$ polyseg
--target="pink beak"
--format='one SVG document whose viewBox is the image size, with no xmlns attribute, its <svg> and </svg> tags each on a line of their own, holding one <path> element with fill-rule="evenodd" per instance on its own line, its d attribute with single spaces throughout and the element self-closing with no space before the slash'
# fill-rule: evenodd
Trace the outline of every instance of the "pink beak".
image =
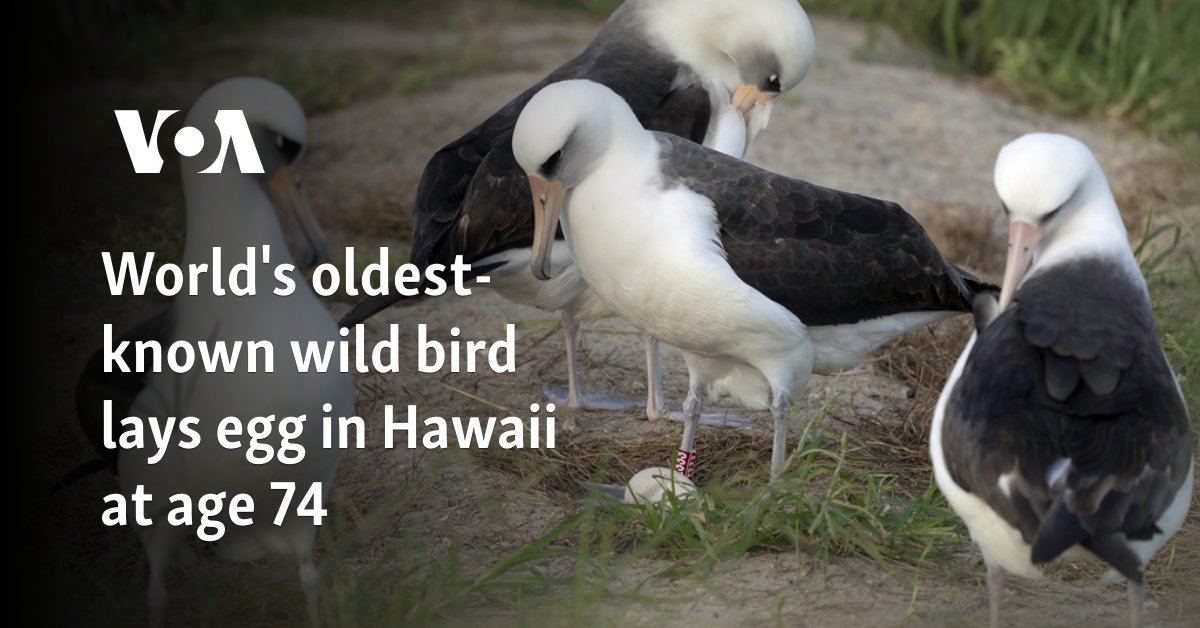
<svg viewBox="0 0 1200 628">
<path fill-rule="evenodd" d="M 551 253 L 560 218 L 563 203 L 566 196 L 566 190 L 562 183 L 548 181 L 544 178 L 536 175 L 529 175 L 528 178 L 534 203 L 534 237 L 532 251 L 531 268 L 534 276 L 540 280 L 547 280 L 551 278 Z"/>
<path fill-rule="evenodd" d="M 1015 220 L 1010 223 L 1009 238 L 1009 246 L 1005 272 L 1002 283 L 999 307 L 1002 311 L 1010 304 L 1021 281 L 1028 272 L 1032 264 L 1034 255 L 1043 235 L 1042 231 L 1036 226 L 1024 221 Z"/>
</svg>

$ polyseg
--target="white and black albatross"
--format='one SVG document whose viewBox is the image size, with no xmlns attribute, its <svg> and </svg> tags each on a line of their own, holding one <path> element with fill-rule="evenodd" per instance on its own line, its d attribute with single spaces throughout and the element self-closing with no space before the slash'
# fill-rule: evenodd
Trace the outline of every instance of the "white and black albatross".
<svg viewBox="0 0 1200 628">
<path fill-rule="evenodd" d="M 474 129 L 436 153 L 427 165 L 420 182 L 413 211 L 413 244 L 411 261 L 423 267 L 433 263 L 450 263 L 457 254 L 489 277 L 489 286 L 511 301 L 551 311 L 561 311 L 567 351 L 567 388 L 544 387 L 548 397 L 571 408 L 615 409 L 635 405 L 626 400 L 581 391 L 576 356 L 578 322 L 611 315 L 611 310 L 587 288 L 564 246 L 556 248 L 552 261 L 552 281 L 538 281 L 529 273 L 530 249 L 534 235 L 531 198 L 525 176 L 514 160 L 511 147 L 512 129 L 526 102 L 545 85 L 568 79 L 589 79 L 609 86 L 627 102 L 640 122 L 648 128 L 685 137 L 740 158 L 769 119 L 775 98 L 799 84 L 811 67 L 815 44 L 809 19 L 795 0 L 627 0 L 614 12 L 597 36 L 582 53 L 518 96 Z M 645 337 L 648 378 L 647 416 L 653 420 L 664 416 L 658 352 L 653 338 Z M 344 326 L 359 323 L 402 298 L 394 293 L 365 299 L 339 322 Z"/>
<path fill-rule="evenodd" d="M 150 626 L 164 625 L 167 596 L 165 578 L 176 556 L 196 528 L 169 524 L 170 495 L 187 494 L 195 501 L 204 493 L 247 493 L 255 500 L 254 524 L 242 528 L 227 523 L 225 535 L 214 544 L 217 556 L 236 563 L 272 556 L 296 562 L 311 622 L 319 626 L 318 573 L 312 557 L 316 528 L 311 518 L 296 516 L 296 508 L 313 482 L 321 482 L 326 495 L 339 465 L 341 450 L 323 448 L 319 419 L 327 413 L 354 414 L 355 391 L 348 373 L 299 371 L 291 358 L 276 360 L 272 373 L 235 359 L 233 371 L 205 372 L 199 365 L 190 372 L 106 372 L 100 350 L 89 359 L 76 388 L 76 402 L 80 425 L 127 496 L 139 485 L 154 497 L 150 526 L 138 528 L 150 568 L 147 597 Z M 211 286 L 200 286 L 197 294 L 180 293 L 166 310 L 133 328 L 114 342 L 157 342 L 164 352 L 176 342 L 270 342 L 278 350 L 293 342 L 335 342 L 341 339 L 334 320 L 297 269 L 288 273 L 297 288 L 290 296 L 275 295 L 274 267 L 288 263 L 310 266 L 325 253 L 325 238 L 307 200 L 297 169 L 307 137 L 307 120 L 294 97 L 278 85 L 258 78 L 235 78 L 206 89 L 189 111 L 185 124 L 203 130 L 208 138 L 221 136 L 212 122 L 219 110 L 242 110 L 264 171 L 260 174 L 241 174 L 231 149 L 220 173 L 198 173 L 217 159 L 218 142 L 210 142 L 199 154 L 181 159 L 187 224 L 183 264 L 213 264 L 213 247 L 220 247 L 226 265 L 247 262 L 247 249 L 270 245 L 270 263 L 257 258 L 255 295 L 215 295 Z M 250 463 L 244 450 L 228 450 L 218 444 L 218 425 L 227 415 L 247 420 L 269 416 L 307 418 L 304 431 L 291 442 L 306 449 L 302 461 Z M 103 439 L 104 401 L 111 400 L 114 438 L 123 431 L 125 417 L 196 417 L 200 444 L 191 448 L 176 446 L 187 437 L 175 437 L 160 461 L 149 463 L 156 449 L 107 449 Z M 298 492 L 288 514 L 274 524 L 284 491 L 272 490 L 272 482 L 293 482 Z M 264 441 L 277 448 L 281 439 L 277 433 Z M 134 361 L 132 347 L 124 352 L 130 365 Z"/>
<path fill-rule="evenodd" d="M 977 308 L 977 331 L 960 356 L 936 406 L 930 442 L 936 481 L 982 551 L 987 567 L 991 625 L 996 627 L 1005 572 L 1039 579 L 1042 565 L 1081 547 L 1110 566 L 1109 579 L 1128 579 L 1132 621 L 1138 625 L 1144 593 L 1143 569 L 1152 556 L 1182 524 L 1192 496 L 1193 466 L 1188 414 L 1181 391 L 1157 337 L 1147 287 L 1129 245 L 1127 233 L 1103 172 L 1087 147 L 1072 137 L 1030 133 L 1002 148 L 995 167 L 995 185 L 1010 220 L 1009 250 L 997 316 L 994 301 Z"/>
<path fill-rule="evenodd" d="M 695 434 L 703 397 L 726 393 L 751 409 L 771 408 L 775 428 L 772 473 L 777 476 L 784 464 L 790 399 L 804 389 L 811 373 L 833 373 L 853 367 L 869 352 L 891 338 L 970 308 L 974 292 L 988 288 L 943 258 L 920 225 L 897 204 L 825 188 L 778 175 L 675 136 L 644 130 L 623 100 L 606 87 L 586 80 L 550 84 L 530 101 L 517 123 L 513 141 L 515 157 L 527 174 L 535 201 L 534 274 L 544 278 L 560 218 L 566 241 L 585 281 L 607 305 L 640 330 L 682 350 L 691 381 L 684 407 L 686 426 L 676 464 L 685 475 L 691 473 Z"/>
</svg>

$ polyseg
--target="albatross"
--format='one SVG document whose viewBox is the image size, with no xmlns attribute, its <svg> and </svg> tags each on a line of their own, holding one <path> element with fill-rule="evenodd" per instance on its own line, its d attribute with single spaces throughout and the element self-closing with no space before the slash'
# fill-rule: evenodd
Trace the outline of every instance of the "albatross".
<svg viewBox="0 0 1200 628">
<path fill-rule="evenodd" d="M 685 137 L 740 158 L 768 122 L 776 97 L 799 84 L 811 67 L 814 45 L 811 23 L 796 0 L 628 0 L 617 8 L 587 49 L 504 106 L 478 126 L 434 155 L 424 170 L 414 205 L 412 261 L 423 267 L 433 263 L 449 263 L 458 254 L 489 278 L 490 286 L 510 301 L 561 313 L 567 353 L 567 391 L 548 386 L 543 389 L 557 404 L 579 409 L 620 409 L 634 404 L 626 400 L 584 393 L 580 387 L 576 355 L 578 323 L 611 315 L 612 310 L 587 287 L 565 247 L 558 247 L 550 259 L 552 280 L 540 283 L 529 273 L 530 247 L 534 234 L 528 184 L 512 155 L 511 136 L 517 117 L 533 95 L 547 85 L 567 79 L 589 79 L 608 86 L 628 103 L 638 120 L 648 128 Z M 664 417 L 657 342 L 646 336 L 648 419 Z M 345 326 L 356 324 L 402 298 L 394 290 L 388 295 L 365 299 L 339 322 Z"/>
<path fill-rule="evenodd" d="M 515 125 L 513 151 L 531 186 L 536 224 L 532 263 L 535 276 L 548 277 L 556 224 L 561 223 L 570 252 L 588 286 L 613 310 L 641 331 L 681 350 L 691 380 L 684 406 L 685 430 L 675 464 L 687 476 L 694 465 L 694 438 L 704 397 L 727 393 L 749 409 L 770 409 L 774 420 L 773 478 L 784 466 L 790 399 L 805 387 L 811 373 L 834 373 L 853 367 L 870 351 L 899 334 L 969 309 L 974 293 L 989 288 L 944 259 L 920 225 L 896 203 L 829 189 L 773 173 L 670 134 L 645 130 L 624 100 L 606 87 L 590 81 L 565 81 L 548 86 L 531 99 Z"/>
<path fill-rule="evenodd" d="M 322 447 L 320 417 L 330 413 L 353 414 L 355 392 L 348 373 L 298 372 L 293 360 L 277 360 L 273 372 L 247 372 L 244 361 L 234 372 L 105 373 L 100 351 L 88 361 L 77 388 L 76 399 L 81 427 L 118 478 L 121 491 L 129 496 L 140 485 L 155 498 L 148 513 L 153 525 L 138 528 L 150 567 L 147 600 L 150 626 L 163 626 L 166 603 L 165 577 L 174 558 L 196 526 L 172 526 L 167 519 L 170 495 L 187 494 L 194 500 L 208 493 L 249 494 L 254 500 L 254 524 L 247 527 L 228 526 L 215 548 L 219 558 L 245 562 L 269 555 L 295 561 L 313 626 L 319 625 L 317 593 L 318 574 L 311 555 L 316 529 L 311 518 L 296 516 L 308 488 L 318 481 L 326 495 L 339 464 L 340 450 Z M 275 296 L 275 266 L 295 263 L 287 242 L 307 266 L 323 255 L 326 242 L 308 202 L 295 166 L 302 155 L 307 131 L 305 116 L 294 97 L 276 84 L 257 78 L 234 78 L 204 91 L 187 115 L 186 125 L 203 130 L 207 137 L 220 137 L 212 121 L 219 110 L 243 111 L 265 173 L 241 174 L 231 151 L 220 174 L 198 173 L 217 157 L 217 142 L 182 162 L 186 215 L 185 263 L 211 263 L 214 247 L 221 247 L 226 261 L 246 262 L 247 249 L 270 245 L 270 262 L 256 269 L 257 285 L 253 296 L 215 296 L 211 290 L 194 295 L 179 294 L 168 309 L 126 332 L 121 341 L 269 341 L 277 348 L 286 348 L 291 341 L 331 343 L 340 339 L 335 322 L 297 270 L 289 273 L 297 288 L 290 296 Z M 303 460 L 294 464 L 248 462 L 245 450 L 227 450 L 218 444 L 218 424 L 229 415 L 247 422 L 256 416 L 307 417 L 306 430 L 292 442 L 305 448 Z M 173 446 L 157 464 L 148 462 L 155 450 L 107 449 L 102 439 L 105 400 L 112 400 L 113 432 L 121 432 L 124 417 L 196 417 L 200 444 L 192 450 Z M 272 482 L 295 482 L 297 494 L 280 526 L 273 523 L 284 491 L 272 489 Z M 278 433 L 264 441 L 278 448 L 281 439 Z"/>
<path fill-rule="evenodd" d="M 983 299 L 977 315 L 977 330 L 959 358 L 936 406 L 930 442 L 936 482 L 982 552 L 987 568 L 991 626 L 997 626 L 1005 573 L 1040 579 L 1043 565 L 1061 556 L 1095 556 L 1110 566 L 1107 581 L 1127 579 L 1132 623 L 1138 626 L 1144 594 L 1143 569 L 1152 556 L 1181 526 L 1192 498 L 1193 466 L 1188 414 L 1179 384 L 1158 341 L 1147 286 L 1129 246 L 1125 227 L 1103 172 L 1089 149 L 1075 138 L 1053 134 L 1029 134 L 1001 149 L 994 170 L 995 186 L 1010 221 L 1009 250 L 999 303 Z"/>
</svg>

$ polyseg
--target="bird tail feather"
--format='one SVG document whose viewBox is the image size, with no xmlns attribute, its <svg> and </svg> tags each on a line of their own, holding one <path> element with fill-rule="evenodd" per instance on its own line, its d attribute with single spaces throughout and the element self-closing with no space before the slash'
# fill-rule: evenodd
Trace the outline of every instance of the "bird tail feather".
<svg viewBox="0 0 1200 628">
<path fill-rule="evenodd" d="M 1053 560 L 1075 545 L 1081 545 L 1125 577 L 1134 582 L 1142 582 L 1142 562 L 1120 534 L 1109 534 L 1091 535 L 1083 526 L 1077 516 L 1068 510 L 1063 497 L 1055 500 L 1038 530 L 1032 549 L 1032 562 L 1038 566 Z"/>
<path fill-rule="evenodd" d="M 1088 538 L 1088 533 L 1082 526 L 1077 516 L 1068 509 L 1063 498 L 1060 497 L 1054 501 L 1038 529 L 1032 548 L 1031 561 L 1038 566 L 1050 562 L 1067 550 Z"/>
</svg>

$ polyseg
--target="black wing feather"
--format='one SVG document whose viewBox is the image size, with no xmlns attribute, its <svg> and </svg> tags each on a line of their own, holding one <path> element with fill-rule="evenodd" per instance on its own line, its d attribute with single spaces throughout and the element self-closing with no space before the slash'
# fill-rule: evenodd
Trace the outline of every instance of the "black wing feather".
<svg viewBox="0 0 1200 628">
<path fill-rule="evenodd" d="M 980 333 L 947 405 L 943 428 L 944 454 L 955 483 L 982 498 L 1032 544 L 1034 563 L 1050 561 L 1075 544 L 1082 544 L 1129 578 L 1139 579 L 1141 566 L 1123 539 L 1146 539 L 1158 532 L 1156 524 L 1182 485 L 1191 465 L 1188 415 L 1171 370 L 1158 343 L 1148 297 L 1117 263 L 1093 259 L 1069 263 L 1029 278 L 1017 293 L 1014 304 Z M 1047 471 L 1064 457 L 1070 461 L 1064 477 L 1052 486 L 1047 485 Z M 1016 471 L 1009 496 L 996 485 L 999 475 Z"/>
<path fill-rule="evenodd" d="M 447 263 L 459 254 L 469 262 L 508 248 L 528 247 L 533 235 L 531 201 L 526 177 L 511 154 L 511 136 L 517 120 L 526 103 L 547 84 L 572 79 L 588 79 L 607 86 L 625 99 L 641 122 L 673 132 L 688 132 L 691 138 L 701 142 L 708 125 L 709 95 L 698 87 L 674 85 L 682 70 L 677 62 L 651 46 L 631 21 L 637 18 L 628 12 L 619 9 L 589 46 L 583 52 L 513 99 L 472 131 L 435 154 L 424 171 L 413 209 L 413 262 L 423 267 L 432 263 Z"/>
<path fill-rule="evenodd" d="M 527 180 L 511 153 L 511 137 L 517 118 L 528 101 L 547 84 L 572 79 L 588 79 L 607 86 L 624 98 L 640 121 L 648 128 L 677 134 L 702 143 L 711 117 L 711 98 L 703 88 L 679 79 L 689 75 L 677 61 L 650 45 L 636 23 L 639 17 L 624 5 L 614 13 L 599 34 L 580 55 L 565 64 L 512 100 L 470 132 L 437 152 L 425 166 L 412 212 L 413 242 L 411 261 L 423 268 L 431 263 L 449 263 L 459 254 L 470 264 L 502 250 L 529 246 L 533 238 L 532 209 Z M 394 294 L 363 303 L 342 319 L 343 326 L 358 323 L 401 298 Z"/>
<path fill-rule="evenodd" d="M 698 84 L 670 91 L 652 111 L 642 119 L 644 127 L 650 130 L 662 132 L 688 139 L 697 143 L 703 143 L 710 125 L 712 104 L 709 93 Z"/>
<path fill-rule="evenodd" d="M 919 223 L 896 203 L 826 188 L 788 178 L 667 135 L 659 134 L 661 165 L 669 186 L 677 182 L 713 201 L 720 230 L 720 239 L 730 265 L 743 281 L 790 310 L 809 326 L 848 324 L 898 313 L 928 310 L 969 311 L 976 291 L 995 288 L 975 279 L 944 259 Z"/>
</svg>

